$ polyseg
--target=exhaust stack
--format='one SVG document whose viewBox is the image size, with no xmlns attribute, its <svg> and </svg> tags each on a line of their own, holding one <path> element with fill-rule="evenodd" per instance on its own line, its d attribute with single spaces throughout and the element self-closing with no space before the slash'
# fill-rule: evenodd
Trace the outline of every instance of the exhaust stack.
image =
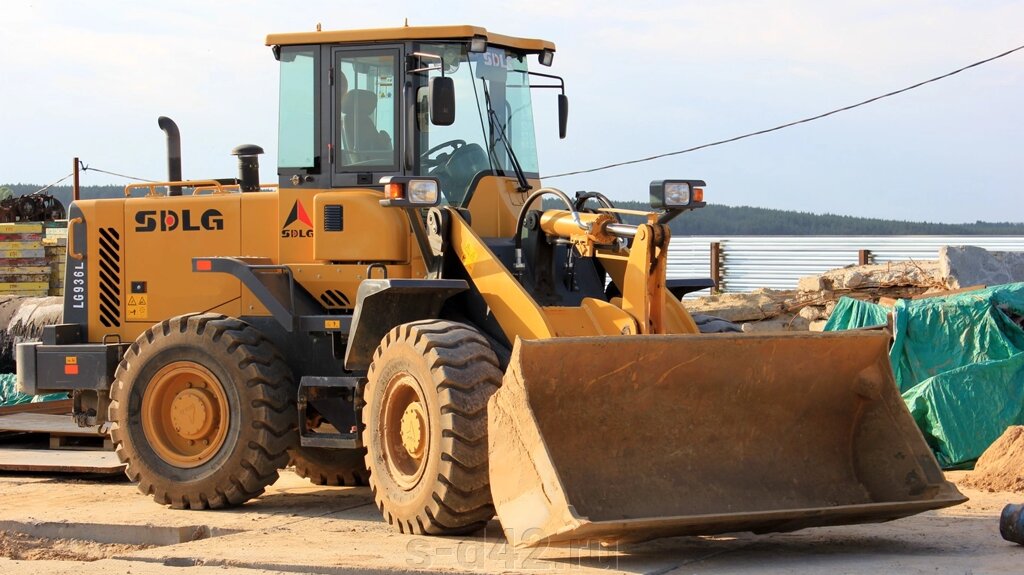
<svg viewBox="0 0 1024 575">
<path fill-rule="evenodd" d="M 182 181 L 181 154 L 180 133 L 177 125 L 173 120 L 165 116 L 159 116 L 158 121 L 159 128 L 164 131 L 167 137 L 168 173 L 168 181 Z M 182 193 L 182 186 L 169 186 L 168 196 L 180 196 Z"/>
</svg>

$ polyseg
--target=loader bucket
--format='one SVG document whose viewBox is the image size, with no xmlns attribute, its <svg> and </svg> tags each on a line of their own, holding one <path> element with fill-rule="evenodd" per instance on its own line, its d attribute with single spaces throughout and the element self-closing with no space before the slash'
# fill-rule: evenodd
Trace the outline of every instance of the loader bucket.
<svg viewBox="0 0 1024 575">
<path fill-rule="evenodd" d="M 509 540 L 518 546 L 580 541 L 629 542 L 678 535 L 786 531 L 816 526 L 886 521 L 967 501 L 945 478 L 897 392 L 887 355 L 888 338 L 884 334 L 852 332 L 837 334 L 765 335 L 733 334 L 564 338 L 517 341 L 501 389 L 489 400 L 489 474 L 496 511 Z"/>
</svg>

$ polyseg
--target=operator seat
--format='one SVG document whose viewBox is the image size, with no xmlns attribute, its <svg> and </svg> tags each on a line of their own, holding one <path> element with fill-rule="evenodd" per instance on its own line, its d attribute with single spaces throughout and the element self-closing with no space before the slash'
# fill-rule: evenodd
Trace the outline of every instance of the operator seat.
<svg viewBox="0 0 1024 575">
<path fill-rule="evenodd" d="M 392 148 L 391 138 L 386 132 L 377 130 L 376 126 L 372 117 L 377 105 L 377 97 L 374 92 L 362 89 L 354 89 L 347 92 L 343 99 L 342 108 L 344 127 L 345 146 L 349 150 L 356 153 L 363 152 L 383 151 L 390 152 Z"/>
</svg>

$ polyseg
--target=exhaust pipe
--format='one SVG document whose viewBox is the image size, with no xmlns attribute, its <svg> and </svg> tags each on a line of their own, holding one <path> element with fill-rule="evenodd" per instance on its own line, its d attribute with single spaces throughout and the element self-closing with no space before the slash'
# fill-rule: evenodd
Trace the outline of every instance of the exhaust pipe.
<svg viewBox="0 0 1024 575">
<path fill-rule="evenodd" d="M 168 181 L 182 181 L 181 155 L 180 134 L 178 127 L 173 120 L 165 116 L 159 116 L 158 121 L 159 128 L 166 133 L 167 139 L 168 171 Z M 168 196 L 180 196 L 182 193 L 182 186 L 170 186 Z"/>
</svg>

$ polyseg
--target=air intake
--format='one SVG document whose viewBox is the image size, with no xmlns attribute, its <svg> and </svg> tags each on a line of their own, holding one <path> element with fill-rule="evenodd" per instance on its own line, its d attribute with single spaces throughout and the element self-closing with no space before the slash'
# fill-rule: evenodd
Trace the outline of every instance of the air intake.
<svg viewBox="0 0 1024 575">
<path fill-rule="evenodd" d="M 343 231 L 343 205 L 324 205 L 324 230 L 329 232 L 338 231 Z"/>
<path fill-rule="evenodd" d="M 120 236 L 115 228 L 99 228 L 99 277 L 100 323 L 106 327 L 120 327 L 122 306 L 121 295 L 121 271 Z"/>
<path fill-rule="evenodd" d="M 341 291 L 332 289 L 322 293 L 320 297 L 321 302 L 329 309 L 346 308 L 351 308 L 350 300 Z"/>
</svg>

